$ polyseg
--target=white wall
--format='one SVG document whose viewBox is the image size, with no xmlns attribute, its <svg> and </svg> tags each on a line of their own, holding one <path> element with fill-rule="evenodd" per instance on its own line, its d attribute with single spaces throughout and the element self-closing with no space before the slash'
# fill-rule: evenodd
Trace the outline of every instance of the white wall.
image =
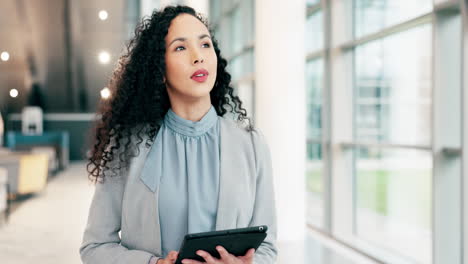
<svg viewBox="0 0 468 264">
<path fill-rule="evenodd" d="M 255 8 L 255 33 L 255 64 L 256 96 L 255 109 L 257 125 L 264 134 L 270 147 L 272 156 L 278 214 L 278 241 L 283 242 L 297 242 L 302 241 L 305 232 L 305 219 L 304 215 L 305 197 L 305 120 L 305 53 L 304 49 L 305 25 L 305 1 L 292 1 L 288 2 L 277 0 L 257 0 Z"/>
</svg>

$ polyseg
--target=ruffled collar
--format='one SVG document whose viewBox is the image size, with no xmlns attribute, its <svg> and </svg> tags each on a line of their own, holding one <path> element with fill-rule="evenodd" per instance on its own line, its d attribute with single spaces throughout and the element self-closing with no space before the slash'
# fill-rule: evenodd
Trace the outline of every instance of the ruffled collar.
<svg viewBox="0 0 468 264">
<path fill-rule="evenodd" d="M 176 132 L 188 136 L 199 136 L 205 133 L 217 123 L 218 116 L 213 106 L 210 109 L 201 120 L 196 122 L 184 119 L 178 116 L 170 109 L 164 117 L 164 125 Z M 162 173 L 162 168 L 163 166 L 161 157 L 163 157 L 162 148 L 157 146 L 162 144 L 162 140 L 161 133 L 158 133 L 156 137 L 155 141 L 152 145 L 147 157 L 144 163 L 140 178 L 149 189 L 154 193 L 160 180 Z"/>
<path fill-rule="evenodd" d="M 215 125 L 218 117 L 217 113 L 212 104 L 209 110 L 201 119 L 202 120 L 196 121 L 187 120 L 179 116 L 171 109 L 169 109 L 164 118 L 164 124 L 169 128 L 178 133 L 188 136 L 199 136 L 207 132 L 211 128 Z"/>
</svg>

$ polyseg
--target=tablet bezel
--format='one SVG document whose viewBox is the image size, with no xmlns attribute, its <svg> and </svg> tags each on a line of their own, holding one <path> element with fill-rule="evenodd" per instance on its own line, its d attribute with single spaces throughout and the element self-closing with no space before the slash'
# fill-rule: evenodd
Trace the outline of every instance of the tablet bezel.
<svg viewBox="0 0 468 264">
<path fill-rule="evenodd" d="M 213 239 L 217 238 L 221 240 L 231 239 L 241 239 L 251 244 L 245 245 L 233 245 L 232 251 L 238 252 L 243 251 L 247 252 L 251 248 L 257 249 L 267 236 L 268 227 L 265 225 L 241 228 L 222 230 L 208 232 L 194 233 L 185 235 L 184 239 L 179 250 L 179 255 L 176 261 L 176 264 L 181 264 L 182 259 L 193 259 L 199 261 L 204 261 L 204 259 L 196 254 L 196 250 L 203 250 L 209 253 L 214 257 L 219 258 L 219 252 L 214 248 L 206 248 L 209 246 L 203 244 L 213 244 Z M 230 251 L 229 247 L 220 242 L 219 245 L 223 246 L 226 250 Z M 195 242 L 197 243 L 197 249 L 192 251 L 192 249 Z"/>
</svg>

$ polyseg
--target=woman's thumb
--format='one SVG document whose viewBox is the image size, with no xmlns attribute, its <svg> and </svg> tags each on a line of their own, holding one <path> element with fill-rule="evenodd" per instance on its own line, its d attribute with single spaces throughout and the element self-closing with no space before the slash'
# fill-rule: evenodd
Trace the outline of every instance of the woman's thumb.
<svg viewBox="0 0 468 264">
<path fill-rule="evenodd" d="M 176 261 L 175 260 L 177 259 L 178 253 L 177 251 L 170 251 L 168 255 L 169 259 Z"/>
<path fill-rule="evenodd" d="M 247 252 L 246 257 L 251 258 L 253 258 L 255 251 L 255 250 L 256 249 L 252 248 Z"/>
</svg>

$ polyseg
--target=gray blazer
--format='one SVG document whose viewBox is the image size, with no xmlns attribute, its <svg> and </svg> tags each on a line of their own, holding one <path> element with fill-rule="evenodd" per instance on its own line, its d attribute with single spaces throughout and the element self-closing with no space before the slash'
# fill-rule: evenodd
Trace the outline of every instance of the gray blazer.
<svg viewBox="0 0 468 264">
<path fill-rule="evenodd" d="M 158 201 L 159 185 L 153 193 L 139 178 L 149 149 L 144 146 L 144 141 L 140 146 L 139 154 L 131 160 L 128 169 L 119 172 L 119 177 L 106 177 L 105 182 L 96 186 L 80 251 L 82 261 L 86 264 L 103 264 L 107 263 L 124 264 L 147 264 L 151 256 L 162 257 L 158 208 Z M 267 237 L 255 253 L 254 264 L 270 264 L 275 263 L 277 254 L 276 239 L 277 230 L 272 167 L 269 148 L 262 134 L 257 130 L 249 132 L 232 120 L 220 117 L 220 188 L 216 224 L 216 230 L 230 229 L 251 226 L 268 225 Z"/>
</svg>

